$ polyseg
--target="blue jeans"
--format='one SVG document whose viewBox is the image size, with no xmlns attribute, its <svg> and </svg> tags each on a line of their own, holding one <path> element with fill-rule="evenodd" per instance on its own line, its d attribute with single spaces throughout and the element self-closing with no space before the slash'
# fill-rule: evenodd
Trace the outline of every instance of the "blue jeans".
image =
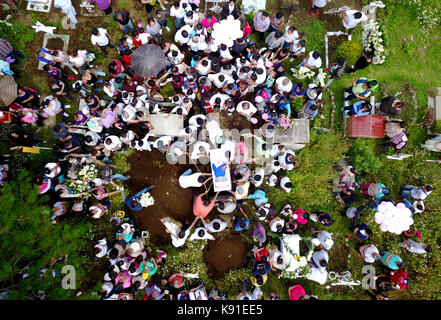
<svg viewBox="0 0 441 320">
<path fill-rule="evenodd" d="M 411 194 L 411 191 L 418 188 L 418 187 L 407 185 L 402 188 L 401 193 L 403 197 L 409 197 L 413 198 Z"/>
<path fill-rule="evenodd" d="M 126 25 L 122 25 L 124 34 L 127 34 L 129 31 L 133 33 L 135 30 L 135 29 L 131 20 L 129 20 L 129 21 Z"/>
<path fill-rule="evenodd" d="M 183 22 L 183 18 L 176 18 L 175 16 L 176 22 L 175 20 L 175 25 L 176 29 L 179 29 L 181 25 Z"/>
<path fill-rule="evenodd" d="M 191 168 L 187 170 L 181 175 L 184 176 L 188 176 L 192 174 L 192 169 Z"/>
<path fill-rule="evenodd" d="M 301 67 L 305 65 L 306 63 L 306 59 L 305 59 L 297 66 L 300 67 Z"/>
<path fill-rule="evenodd" d="M 128 178 L 121 174 L 114 174 L 111 176 L 111 180 L 116 179 L 118 179 L 122 181 L 126 181 L 127 179 Z"/>
</svg>

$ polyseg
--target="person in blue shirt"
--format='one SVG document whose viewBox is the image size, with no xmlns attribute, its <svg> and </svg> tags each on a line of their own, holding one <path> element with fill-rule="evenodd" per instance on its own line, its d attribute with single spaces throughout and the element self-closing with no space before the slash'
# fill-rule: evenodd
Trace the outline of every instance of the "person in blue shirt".
<svg viewBox="0 0 441 320">
<path fill-rule="evenodd" d="M 10 65 L 7 61 L 0 59 L 0 71 L 4 73 L 6 75 L 14 75 L 14 72 L 10 69 Z"/>
<path fill-rule="evenodd" d="M 280 99 L 281 100 L 277 101 L 276 106 L 281 112 L 283 112 L 287 111 L 289 117 L 291 114 L 291 106 L 289 101 L 287 97 L 283 95 Z"/>
<path fill-rule="evenodd" d="M 316 115 L 318 114 L 318 110 L 316 102 L 313 100 L 308 100 L 304 105 L 301 111 L 302 114 L 304 119 L 309 119 L 313 120 Z"/>
<path fill-rule="evenodd" d="M 255 261 L 252 268 L 252 272 L 254 276 L 262 276 L 271 272 L 271 268 L 268 262 L 264 261 L 259 261 L 255 260 Z"/>
<path fill-rule="evenodd" d="M 139 211 L 143 208 L 142 207 L 139 201 L 142 195 L 143 194 L 154 188 L 154 185 L 150 185 L 152 186 L 146 187 L 131 197 L 127 199 L 125 199 L 123 191 L 122 194 L 123 200 L 130 209 L 135 211 Z"/>
<path fill-rule="evenodd" d="M 344 112 L 346 117 L 351 116 L 359 116 L 366 115 L 370 114 L 371 109 L 372 109 L 371 105 L 367 102 L 363 100 L 360 100 L 350 106 L 344 107 Z"/>
<path fill-rule="evenodd" d="M 248 199 L 254 199 L 255 201 L 255 205 L 258 206 L 262 204 L 263 204 L 267 203 L 268 199 L 266 196 L 266 193 L 262 190 L 256 190 L 254 193 L 248 196 Z"/>
<path fill-rule="evenodd" d="M 373 236 L 373 232 L 371 230 L 367 225 L 363 223 L 364 224 L 359 224 L 356 228 L 355 226 L 354 232 L 359 239 L 362 240 L 367 240 Z"/>
<path fill-rule="evenodd" d="M 235 217 L 233 217 L 234 228 L 235 229 L 233 230 L 238 232 L 247 229 L 249 225 L 249 221 L 248 217 L 244 211 L 242 207 L 239 207 L 239 211 L 240 210 L 244 217 L 244 219 L 238 219 Z"/>
<path fill-rule="evenodd" d="M 291 94 L 295 100 L 295 98 L 298 98 L 302 97 L 306 94 L 307 90 L 304 86 L 303 84 L 299 83 L 294 83 L 292 87 Z"/>
</svg>

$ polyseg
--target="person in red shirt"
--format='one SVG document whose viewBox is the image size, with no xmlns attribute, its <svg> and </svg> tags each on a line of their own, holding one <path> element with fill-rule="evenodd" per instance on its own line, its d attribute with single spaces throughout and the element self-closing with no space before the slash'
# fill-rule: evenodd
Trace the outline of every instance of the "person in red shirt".
<svg viewBox="0 0 441 320">
<path fill-rule="evenodd" d="M 243 38 L 246 39 L 250 36 L 252 30 L 248 23 L 247 22 L 244 26 L 243 33 Z"/>
<path fill-rule="evenodd" d="M 206 192 L 199 195 L 194 198 L 193 212 L 195 216 L 200 216 L 205 219 L 209 213 L 210 213 L 214 206 L 219 194 L 219 192 L 217 192 L 214 199 L 210 202 L 208 198 L 207 197 L 204 201 L 203 197 L 209 192 L 207 190 Z"/>
<path fill-rule="evenodd" d="M 394 288 L 402 290 L 406 289 L 407 285 L 409 285 L 410 282 L 408 278 L 407 280 L 407 274 L 404 270 L 400 269 L 399 270 L 390 272 L 390 280 L 395 283 L 396 283 L 396 286 Z"/>
<path fill-rule="evenodd" d="M 123 58 L 124 63 L 128 66 L 131 66 L 132 52 L 132 50 L 131 49 L 127 49 L 124 53 Z"/>
<path fill-rule="evenodd" d="M 266 262 L 269 255 L 269 254 L 266 248 L 264 247 L 258 249 L 254 252 L 254 256 L 257 261 L 262 261 Z"/>
</svg>

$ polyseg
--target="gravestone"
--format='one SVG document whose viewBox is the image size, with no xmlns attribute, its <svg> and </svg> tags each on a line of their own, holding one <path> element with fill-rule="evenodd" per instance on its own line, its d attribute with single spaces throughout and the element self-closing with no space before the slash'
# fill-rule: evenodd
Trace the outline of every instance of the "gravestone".
<svg viewBox="0 0 441 320">
<path fill-rule="evenodd" d="M 46 47 L 48 42 L 48 40 L 57 38 L 62 40 L 63 42 L 63 48 L 62 50 L 67 53 L 70 36 L 69 35 L 53 34 L 45 33 L 43 40 L 43 44 L 42 47 L 48 49 L 54 49 L 52 48 L 48 48 Z M 43 70 L 43 66 L 46 64 L 40 61 L 39 60 L 38 69 L 39 70 Z"/>
<path fill-rule="evenodd" d="M 174 137 L 178 136 L 180 132 L 184 127 L 183 119 L 178 116 L 180 115 L 175 114 L 171 114 L 168 119 L 164 119 L 165 114 L 150 114 L 149 120 L 153 127 L 153 130 L 150 132 L 159 136 L 166 135 Z"/>
<path fill-rule="evenodd" d="M 290 144 L 294 145 L 298 144 L 305 144 L 310 142 L 310 123 L 308 119 L 291 119 L 294 121 L 293 128 L 285 131 L 279 130 L 276 131 L 274 137 L 274 142 L 284 144 L 288 149 Z"/>
<path fill-rule="evenodd" d="M 42 12 L 46 12 L 46 13 L 50 12 L 52 5 L 52 0 L 28 0 L 28 4 L 26 9 L 32 11 Z"/>
</svg>

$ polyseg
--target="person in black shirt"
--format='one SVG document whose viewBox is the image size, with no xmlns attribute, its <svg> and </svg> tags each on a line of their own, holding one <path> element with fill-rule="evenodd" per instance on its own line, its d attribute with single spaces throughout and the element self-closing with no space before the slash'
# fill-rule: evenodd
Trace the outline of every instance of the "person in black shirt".
<svg viewBox="0 0 441 320">
<path fill-rule="evenodd" d="M 24 106 L 27 104 L 31 104 L 34 108 L 39 108 L 40 105 L 39 96 L 33 89 L 29 88 L 22 87 L 18 87 L 18 93 L 17 97 L 14 102 L 18 103 Z"/>
<path fill-rule="evenodd" d="M 131 15 L 128 11 L 122 11 L 118 12 L 114 12 L 114 19 L 119 25 L 121 30 L 123 30 L 124 34 L 126 34 L 130 31 L 134 37 L 135 35 L 135 30 L 134 25 L 135 21 Z"/>
<path fill-rule="evenodd" d="M 372 62 L 373 56 L 374 58 L 374 54 L 372 51 L 368 51 L 356 61 L 355 65 L 350 69 L 349 68 L 349 73 L 353 73 L 357 71 L 357 70 L 361 70 L 369 66 Z"/>
</svg>

